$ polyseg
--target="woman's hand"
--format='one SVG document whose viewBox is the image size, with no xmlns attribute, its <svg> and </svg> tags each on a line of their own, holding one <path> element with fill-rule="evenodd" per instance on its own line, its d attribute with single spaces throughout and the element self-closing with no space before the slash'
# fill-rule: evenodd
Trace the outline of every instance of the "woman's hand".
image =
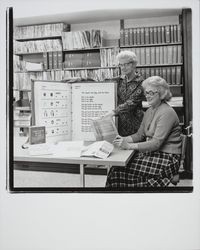
<svg viewBox="0 0 200 250">
<path fill-rule="evenodd" d="M 118 135 L 114 140 L 113 143 L 115 145 L 118 147 L 120 147 L 120 148 L 128 150 L 132 148 L 131 147 L 129 143 L 128 143 L 126 138 L 124 137 L 122 137 Z"/>
<path fill-rule="evenodd" d="M 103 117 L 104 118 L 111 118 L 111 120 L 114 115 L 115 117 L 115 115 L 114 111 L 112 111 L 110 112 Z"/>
</svg>

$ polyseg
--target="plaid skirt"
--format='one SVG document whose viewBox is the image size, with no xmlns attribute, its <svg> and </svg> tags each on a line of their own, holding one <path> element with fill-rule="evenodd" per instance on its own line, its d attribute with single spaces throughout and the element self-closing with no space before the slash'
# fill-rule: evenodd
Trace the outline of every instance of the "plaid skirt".
<svg viewBox="0 0 200 250">
<path fill-rule="evenodd" d="M 118 166 L 113 166 L 110 170 L 108 174 L 106 183 L 106 187 L 165 187 L 169 185 L 170 181 L 174 175 L 178 173 L 180 159 L 180 155 L 175 154 L 171 154 L 158 151 L 153 152 L 146 152 L 148 153 L 137 152 L 132 158 L 129 162 L 126 167 Z"/>
</svg>

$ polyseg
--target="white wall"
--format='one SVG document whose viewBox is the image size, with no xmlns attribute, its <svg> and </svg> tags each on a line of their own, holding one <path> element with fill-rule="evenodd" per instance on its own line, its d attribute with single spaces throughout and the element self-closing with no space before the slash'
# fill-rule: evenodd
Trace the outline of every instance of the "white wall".
<svg viewBox="0 0 200 250">
<path fill-rule="evenodd" d="M 187 0 L 149 1 L 139 0 L 137 6 L 144 8 L 156 6 L 161 8 L 165 7 L 192 7 L 194 26 L 193 39 L 193 80 L 195 89 L 193 103 L 195 107 L 194 120 L 194 193 L 152 194 L 108 194 L 52 193 L 23 193 L 13 194 L 6 191 L 6 113 L 6 79 L 5 10 L 7 6 L 13 6 L 17 17 L 50 14 L 71 10 L 77 10 L 105 8 L 109 2 L 109 7 L 121 8 L 121 6 L 128 8 L 134 7 L 135 1 L 123 0 L 80 1 L 76 0 L 38 1 L 1 0 L 0 5 L 0 21 L 1 27 L 0 32 L 0 87 L 0 105 L 1 109 L 0 138 L 0 250 L 35 250 L 46 249 L 50 250 L 93 249 L 163 249 L 200 249 L 200 192 L 199 147 L 198 143 L 200 138 L 199 131 L 200 118 L 199 113 L 200 106 L 199 101 L 200 92 L 199 75 L 199 0 Z"/>
</svg>

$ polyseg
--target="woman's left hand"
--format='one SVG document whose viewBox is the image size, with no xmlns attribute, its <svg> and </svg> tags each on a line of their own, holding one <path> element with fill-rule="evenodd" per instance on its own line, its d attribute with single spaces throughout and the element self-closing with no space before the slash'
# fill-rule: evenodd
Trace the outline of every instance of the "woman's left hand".
<svg viewBox="0 0 200 250">
<path fill-rule="evenodd" d="M 123 149 L 125 149 L 129 150 L 130 149 L 130 145 L 127 141 L 126 138 L 122 137 L 118 135 L 115 139 L 114 138 L 113 144 Z"/>
</svg>

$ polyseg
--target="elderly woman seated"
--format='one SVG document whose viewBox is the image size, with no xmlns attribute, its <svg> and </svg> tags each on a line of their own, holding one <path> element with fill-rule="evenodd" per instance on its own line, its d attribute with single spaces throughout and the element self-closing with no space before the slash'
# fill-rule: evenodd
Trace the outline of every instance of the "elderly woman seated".
<svg viewBox="0 0 200 250">
<path fill-rule="evenodd" d="M 179 120 L 177 115 L 173 108 L 166 102 L 170 100 L 172 95 L 168 85 L 164 79 L 158 76 L 152 76 L 143 81 L 142 86 L 143 86 L 147 101 L 150 106 L 147 111 L 146 111 L 139 129 L 135 134 L 125 137 L 118 136 L 114 141 L 115 145 L 124 149 L 131 149 L 136 151 L 134 155 L 127 165 L 126 167 L 113 166 L 110 170 L 107 177 L 106 186 L 107 187 L 166 187 L 178 172 L 181 150 L 181 130 L 179 124 Z"/>
</svg>

